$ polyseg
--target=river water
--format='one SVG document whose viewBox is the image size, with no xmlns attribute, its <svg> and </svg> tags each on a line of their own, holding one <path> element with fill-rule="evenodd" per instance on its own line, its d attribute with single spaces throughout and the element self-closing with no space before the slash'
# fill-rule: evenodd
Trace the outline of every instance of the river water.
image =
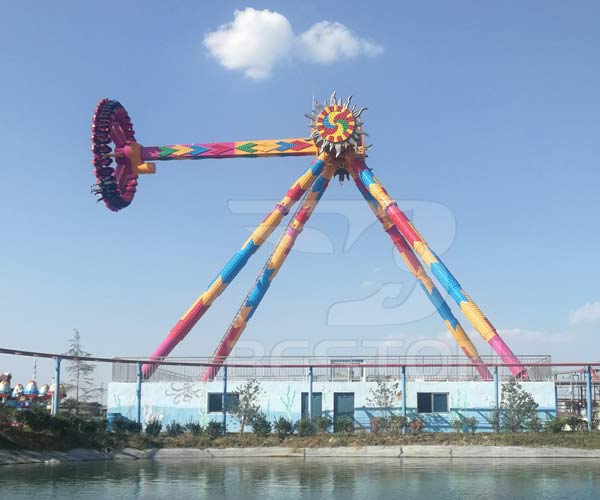
<svg viewBox="0 0 600 500">
<path fill-rule="evenodd" d="M 193 462 L 179 460 L 147 461 L 119 461 L 66 463 L 58 465 L 25 465 L 0 467 L 0 500 L 73 499 L 115 500 L 125 499 L 164 500 L 206 499 L 284 500 L 291 499 L 364 499 L 462 500 L 466 499 L 489 500 L 495 499 L 510 500 L 528 499 L 539 500 L 569 499 L 586 500 L 600 500 L 600 460 L 497 460 L 395 459 L 273 459 L 260 460 L 240 459 L 218 459 Z"/>
</svg>

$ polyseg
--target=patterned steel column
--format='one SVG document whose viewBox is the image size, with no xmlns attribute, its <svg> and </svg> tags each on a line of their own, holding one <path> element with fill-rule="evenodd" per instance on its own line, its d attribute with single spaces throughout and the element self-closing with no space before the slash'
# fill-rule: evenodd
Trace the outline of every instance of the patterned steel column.
<svg viewBox="0 0 600 500">
<path fill-rule="evenodd" d="M 476 348 L 470 339 L 433 282 L 421 265 L 414 253 L 396 227 L 379 207 L 378 203 L 371 195 L 358 175 L 356 170 L 352 168 L 351 173 L 356 185 L 377 218 L 381 223 L 385 232 L 389 235 L 394 244 L 410 271 L 415 277 L 440 316 L 449 331 L 455 339 L 464 353 L 473 363 L 477 371 L 483 380 L 491 380 L 491 375 L 487 367 L 482 361 Z"/>
<path fill-rule="evenodd" d="M 500 357 L 504 363 L 509 364 L 510 371 L 513 375 L 522 379 L 529 379 L 526 370 L 499 335 L 497 331 L 468 294 L 464 291 L 459 283 L 442 261 L 430 248 L 426 241 L 417 231 L 408 218 L 398 207 L 395 201 L 391 199 L 387 192 L 372 173 L 366 166 L 363 158 L 356 157 L 351 163 L 349 169 L 355 169 L 358 175 L 373 198 L 378 202 L 379 206 L 389 217 L 404 238 L 429 268 L 438 280 L 459 306 L 464 314 L 474 327 Z"/>
<path fill-rule="evenodd" d="M 306 196 L 301 206 L 273 251 L 258 278 L 219 344 L 211 361 L 216 364 L 223 363 L 229 355 L 264 297 L 271 283 L 283 265 L 299 234 L 310 217 L 326 189 L 335 169 L 331 164 L 327 164 L 322 173 L 315 181 Z M 218 372 L 218 367 L 212 366 L 207 368 L 200 380 L 204 381 L 211 380 Z"/>
<path fill-rule="evenodd" d="M 246 264 L 249 259 L 276 228 L 284 216 L 288 214 L 290 207 L 300 199 L 304 193 L 321 173 L 325 167 L 325 163 L 320 156 L 311 166 L 292 186 L 284 197 L 259 225 L 236 254 L 232 257 L 209 287 L 186 312 L 172 329 L 164 340 L 151 355 L 149 359 L 159 361 L 170 354 L 175 347 L 190 331 L 216 298 L 220 295 Z M 159 365 L 155 364 L 144 364 L 143 373 L 145 379 L 149 378 Z"/>
</svg>

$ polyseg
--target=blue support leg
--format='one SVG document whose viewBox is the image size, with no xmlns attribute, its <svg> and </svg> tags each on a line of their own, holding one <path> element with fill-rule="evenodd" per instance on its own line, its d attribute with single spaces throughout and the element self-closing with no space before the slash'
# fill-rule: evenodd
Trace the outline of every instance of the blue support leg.
<svg viewBox="0 0 600 500">
<path fill-rule="evenodd" d="M 588 431 L 592 432 L 593 428 L 593 403 L 592 380 L 592 370 L 591 366 L 587 366 L 586 373 L 586 389 L 587 407 L 587 411 Z"/>
<path fill-rule="evenodd" d="M 495 418 L 499 418 L 498 414 L 500 407 L 500 402 L 499 379 L 499 374 L 498 367 L 497 364 L 494 368 L 493 374 L 494 394 L 494 400 Z M 497 427 L 493 430 L 496 432 L 499 432 Z"/>
<path fill-rule="evenodd" d="M 405 425 L 403 429 L 403 433 L 406 433 L 407 406 L 407 400 L 406 389 L 407 385 L 406 376 L 406 367 L 402 365 L 401 370 L 401 375 L 402 397 L 402 415 L 405 421 Z"/>
<path fill-rule="evenodd" d="M 312 423 L 313 419 L 313 368 L 312 365 L 309 369 L 308 378 L 309 376 L 309 384 L 308 405 L 308 410 L 309 418 Z"/>
<path fill-rule="evenodd" d="M 223 383 L 222 406 L 222 420 L 223 434 L 225 435 L 227 431 L 227 374 L 228 372 L 227 365 L 223 365 Z"/>
<path fill-rule="evenodd" d="M 58 414 L 60 406 L 60 385 L 61 363 L 62 359 L 59 355 L 55 359 L 55 391 L 53 395 L 52 408 L 52 415 L 56 416 Z"/>
<path fill-rule="evenodd" d="M 136 393 L 137 402 L 136 400 L 137 408 L 137 421 L 141 426 L 142 402 L 142 369 L 143 365 L 140 361 L 137 364 Z"/>
</svg>

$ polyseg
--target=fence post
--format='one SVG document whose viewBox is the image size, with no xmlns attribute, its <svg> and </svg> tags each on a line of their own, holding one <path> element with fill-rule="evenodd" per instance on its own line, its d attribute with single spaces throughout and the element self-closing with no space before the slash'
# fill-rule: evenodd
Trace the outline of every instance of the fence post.
<svg viewBox="0 0 600 500">
<path fill-rule="evenodd" d="M 402 415 L 405 421 L 405 424 L 403 428 L 403 433 L 406 433 L 406 429 L 407 407 L 407 401 L 406 388 L 407 384 L 406 379 L 406 366 L 401 366 L 401 376 L 402 398 Z"/>
<path fill-rule="evenodd" d="M 588 365 L 586 371 L 586 389 L 587 407 L 587 411 L 588 431 L 592 432 L 593 428 L 593 402 L 592 379 L 592 369 L 590 365 Z"/>
<path fill-rule="evenodd" d="M 498 365 L 495 365 L 493 373 L 494 395 L 494 404 L 495 412 L 494 419 L 499 418 L 499 414 L 498 414 L 500 406 L 499 393 L 499 374 Z M 493 430 L 498 433 L 498 426 Z"/>
<path fill-rule="evenodd" d="M 222 406 L 222 420 L 223 434 L 225 435 L 227 431 L 227 370 L 227 365 L 224 365 L 222 370 L 223 376 L 223 383 Z"/>
<path fill-rule="evenodd" d="M 142 391 L 142 363 L 138 361 L 137 366 L 136 386 L 137 408 L 137 422 L 141 425 Z"/>
<path fill-rule="evenodd" d="M 53 395 L 52 408 L 52 415 L 58 415 L 60 404 L 60 370 L 62 358 L 58 355 L 55 359 L 55 390 Z"/>
<path fill-rule="evenodd" d="M 308 405 L 308 410 L 309 418 L 312 423 L 313 419 L 313 368 L 314 367 L 310 366 L 308 376 L 309 374 L 309 384 Z"/>
<path fill-rule="evenodd" d="M 499 372 L 497 364 L 494 368 L 493 376 L 494 388 L 494 396 L 495 410 L 499 410 L 500 405 L 499 394 Z"/>
</svg>

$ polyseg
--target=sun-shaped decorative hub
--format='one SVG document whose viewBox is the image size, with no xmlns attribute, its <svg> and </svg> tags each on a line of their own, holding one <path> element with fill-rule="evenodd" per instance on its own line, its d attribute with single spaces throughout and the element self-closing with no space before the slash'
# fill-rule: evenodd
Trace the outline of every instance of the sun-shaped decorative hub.
<svg viewBox="0 0 600 500">
<path fill-rule="evenodd" d="M 319 115 L 317 119 L 317 130 L 320 136 L 332 143 L 340 143 L 349 139 L 354 131 L 355 127 L 355 120 L 350 110 L 340 105 L 331 105 L 324 108 Z"/>
<path fill-rule="evenodd" d="M 362 143 L 362 122 L 359 115 L 367 108 L 361 108 L 357 110 L 356 106 L 350 107 L 351 96 L 343 104 L 341 99 L 336 99 L 335 91 L 330 98 L 329 104 L 323 105 L 313 102 L 313 114 L 305 116 L 311 120 L 310 126 L 313 131 L 309 139 L 314 141 L 316 145 L 320 148 L 320 152 L 327 151 L 334 152 L 337 158 L 345 151 L 349 149 L 356 151 Z"/>
</svg>

